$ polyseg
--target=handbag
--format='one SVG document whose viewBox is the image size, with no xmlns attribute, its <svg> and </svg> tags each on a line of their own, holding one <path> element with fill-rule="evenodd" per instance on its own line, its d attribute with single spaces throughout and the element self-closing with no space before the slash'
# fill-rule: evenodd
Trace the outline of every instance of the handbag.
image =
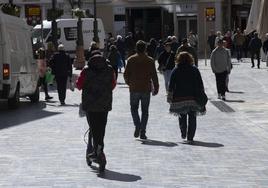
<svg viewBox="0 0 268 188">
<path fill-rule="evenodd" d="M 204 90 L 202 89 L 200 93 L 199 93 L 197 97 L 196 95 L 196 100 L 197 104 L 201 106 L 201 107 L 205 107 L 208 101 L 208 98 Z"/>
</svg>

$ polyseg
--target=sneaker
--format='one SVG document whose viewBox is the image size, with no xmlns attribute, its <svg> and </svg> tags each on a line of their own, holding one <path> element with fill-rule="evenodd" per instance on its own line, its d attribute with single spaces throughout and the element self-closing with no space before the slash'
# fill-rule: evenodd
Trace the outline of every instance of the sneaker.
<svg viewBox="0 0 268 188">
<path fill-rule="evenodd" d="M 224 101 L 226 101 L 226 98 L 223 94 L 222 99 Z"/>
<path fill-rule="evenodd" d="M 135 127 L 137 128 L 135 128 L 134 137 L 137 138 L 140 136 L 140 128 Z"/>
<path fill-rule="evenodd" d="M 63 102 L 60 102 L 63 107 L 65 104 L 64 100 Z"/>
<path fill-rule="evenodd" d="M 221 99 L 221 95 L 219 93 L 218 95 L 218 99 Z"/>
<path fill-rule="evenodd" d="M 50 96 L 46 96 L 45 99 L 45 100 L 49 100 L 54 98 Z"/>
<path fill-rule="evenodd" d="M 146 131 L 141 131 L 140 135 L 140 139 L 142 139 L 146 140 L 147 138 L 146 133 L 145 135 Z"/>
<path fill-rule="evenodd" d="M 256 66 L 252 65 L 251 68 L 254 68 Z"/>
</svg>

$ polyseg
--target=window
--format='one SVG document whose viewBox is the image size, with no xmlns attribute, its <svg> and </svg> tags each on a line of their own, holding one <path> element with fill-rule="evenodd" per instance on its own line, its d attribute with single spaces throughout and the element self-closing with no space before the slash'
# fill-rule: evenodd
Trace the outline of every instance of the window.
<svg viewBox="0 0 268 188">
<path fill-rule="evenodd" d="M 64 28 L 65 37 L 67 41 L 76 40 L 77 40 L 77 27 L 67 27 L 69 28 Z"/>
<path fill-rule="evenodd" d="M 124 15 L 115 15 L 114 17 L 114 21 L 125 21 L 126 20 L 126 16 Z"/>
</svg>

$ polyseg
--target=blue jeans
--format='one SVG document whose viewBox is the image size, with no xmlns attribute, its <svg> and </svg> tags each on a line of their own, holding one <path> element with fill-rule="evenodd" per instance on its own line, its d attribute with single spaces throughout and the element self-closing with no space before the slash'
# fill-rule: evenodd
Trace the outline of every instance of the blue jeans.
<svg viewBox="0 0 268 188">
<path fill-rule="evenodd" d="M 165 88 L 167 92 L 169 88 L 170 77 L 171 79 L 172 70 L 166 70 L 163 72 L 165 83 Z"/>
<path fill-rule="evenodd" d="M 132 92 L 130 94 L 130 100 L 131 112 L 134 124 L 136 127 L 144 131 L 146 130 L 147 122 L 148 122 L 149 112 L 150 97 L 150 93 Z M 138 110 L 140 101 L 141 101 L 141 109 L 142 113 L 141 118 L 140 118 Z"/>
</svg>

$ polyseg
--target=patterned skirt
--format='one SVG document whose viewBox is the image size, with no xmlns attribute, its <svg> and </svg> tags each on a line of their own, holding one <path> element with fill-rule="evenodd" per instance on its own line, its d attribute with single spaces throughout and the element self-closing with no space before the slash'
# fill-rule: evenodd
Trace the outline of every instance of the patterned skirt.
<svg viewBox="0 0 268 188">
<path fill-rule="evenodd" d="M 180 116 L 180 114 L 186 114 L 190 112 L 196 112 L 196 115 L 205 115 L 206 111 L 205 107 L 201 107 L 201 106 L 197 104 L 195 100 L 184 100 L 186 101 L 174 102 L 170 103 L 170 107 L 169 112 L 174 115 L 176 116 Z"/>
</svg>

